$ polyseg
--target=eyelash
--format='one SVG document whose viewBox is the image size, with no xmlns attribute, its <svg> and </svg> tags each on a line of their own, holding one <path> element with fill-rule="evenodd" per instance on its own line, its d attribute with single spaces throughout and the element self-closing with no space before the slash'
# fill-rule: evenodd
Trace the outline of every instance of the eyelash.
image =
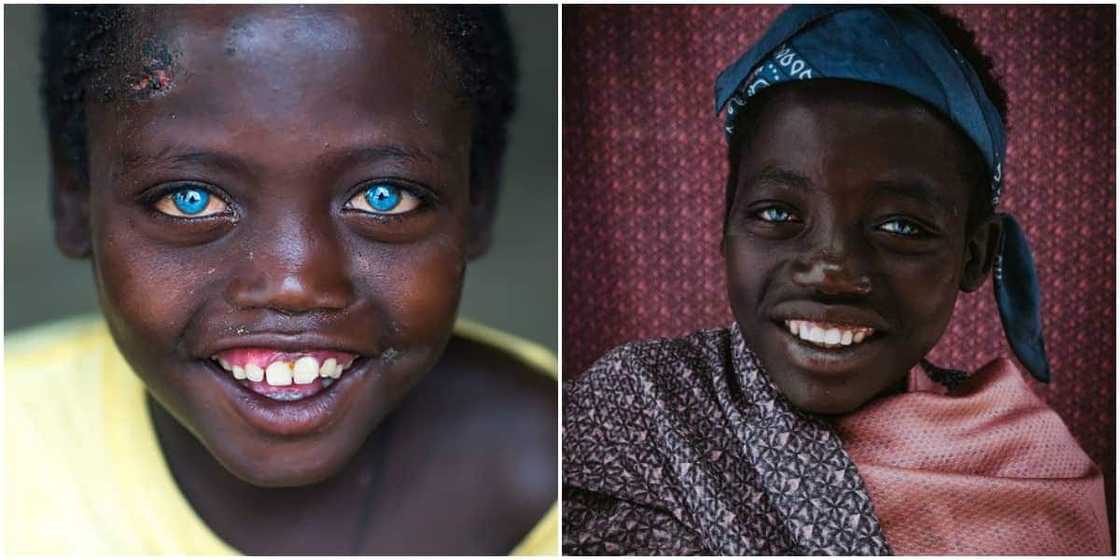
<svg viewBox="0 0 1120 560">
<path fill-rule="evenodd" d="M 894 218 L 880 224 L 877 229 L 897 236 L 909 238 L 917 238 L 926 237 L 929 233 L 926 229 L 911 220 L 900 218 Z M 891 224 L 898 224 L 898 229 L 908 228 L 914 231 L 908 233 L 904 233 L 900 231 L 891 231 L 886 227 Z"/>
<path fill-rule="evenodd" d="M 930 236 L 930 232 L 924 227 L 912 220 L 903 218 L 893 218 L 878 225 L 876 229 L 899 237 L 916 239 Z M 757 210 L 752 214 L 756 219 L 769 224 L 784 224 L 801 222 L 795 213 L 779 206 L 768 206 Z M 892 224 L 897 224 L 892 228 L 888 228 Z M 905 232 L 901 230 L 910 230 Z"/>
<path fill-rule="evenodd" d="M 219 217 L 233 214 L 233 206 L 227 197 L 215 188 L 201 183 L 188 181 L 169 184 L 152 191 L 143 201 L 152 211 L 161 216 L 178 220 L 196 221 Z M 186 193 L 193 191 L 203 193 L 203 207 L 193 214 L 189 214 L 175 201 L 175 196 L 181 193 Z M 222 206 L 219 210 L 201 215 L 194 215 L 204 212 L 215 202 Z M 161 208 L 165 203 L 169 207 L 165 210 Z M 177 213 L 170 212 L 166 210 L 172 210 Z"/>
<path fill-rule="evenodd" d="M 150 192 L 141 199 L 142 203 L 160 216 L 178 220 L 198 221 L 221 216 L 233 213 L 233 205 L 228 198 L 217 189 L 202 183 L 188 181 L 168 184 L 157 188 Z M 409 214 L 425 209 L 433 202 L 433 195 L 419 188 L 400 184 L 395 180 L 380 179 L 363 183 L 347 200 L 343 208 L 348 211 L 366 215 L 385 221 L 398 220 Z M 381 212 L 370 202 L 366 194 L 376 187 L 384 187 L 400 199 L 394 206 Z M 202 208 L 189 215 L 174 198 L 178 194 L 197 190 L 205 195 Z M 219 210 L 199 215 L 216 203 L 222 206 Z M 354 206 L 356 202 L 367 205 L 369 210 Z M 412 205 L 404 211 L 398 210 L 400 205 Z"/>
<path fill-rule="evenodd" d="M 346 211 L 362 214 L 385 221 L 402 219 L 408 215 L 426 209 L 433 201 L 433 196 L 424 189 L 404 184 L 395 179 L 379 179 L 362 183 L 348 199 L 343 208 Z M 392 207 L 381 211 L 373 205 L 378 201 L 370 198 L 370 192 L 380 188 L 387 190 L 399 199 Z M 413 205 L 405 210 L 398 210 L 399 206 L 409 204 Z M 355 203 L 367 206 L 369 210 L 355 206 Z"/>
<path fill-rule="evenodd" d="M 752 215 L 761 221 L 772 224 L 782 224 L 800 221 L 793 212 L 784 208 L 777 206 L 769 206 L 756 210 Z M 785 219 L 774 217 L 767 217 L 767 213 L 784 213 Z"/>
</svg>

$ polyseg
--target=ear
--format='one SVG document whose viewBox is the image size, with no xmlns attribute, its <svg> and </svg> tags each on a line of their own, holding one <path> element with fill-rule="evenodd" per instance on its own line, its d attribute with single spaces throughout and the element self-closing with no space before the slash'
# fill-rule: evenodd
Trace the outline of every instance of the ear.
<svg viewBox="0 0 1120 560">
<path fill-rule="evenodd" d="M 56 243 L 64 255 L 73 258 L 85 258 L 91 254 L 92 247 L 89 223 L 89 188 L 81 173 L 73 162 L 61 155 L 59 147 L 52 145 L 52 174 L 50 188 L 51 211 L 54 224 Z"/>
<path fill-rule="evenodd" d="M 997 212 L 975 227 L 966 242 L 965 253 L 965 260 L 960 282 L 960 289 L 965 292 L 973 292 L 981 286 L 991 271 L 1001 246 L 1002 236 L 1002 221 L 1000 216 Z"/>
<path fill-rule="evenodd" d="M 488 250 L 491 243 L 493 223 L 498 201 L 501 158 L 497 157 L 476 175 L 470 187 L 470 230 L 467 251 L 467 258 L 472 260 L 485 254 Z"/>
</svg>

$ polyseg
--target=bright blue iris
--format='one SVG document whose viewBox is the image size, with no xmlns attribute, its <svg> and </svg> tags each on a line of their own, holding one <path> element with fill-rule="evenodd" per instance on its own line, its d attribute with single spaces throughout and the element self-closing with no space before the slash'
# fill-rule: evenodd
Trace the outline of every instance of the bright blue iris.
<svg viewBox="0 0 1120 560">
<path fill-rule="evenodd" d="M 399 206 L 401 199 L 401 194 L 399 189 L 391 185 L 382 184 L 378 184 L 369 188 L 365 193 L 365 197 L 370 207 L 379 212 L 388 212 Z"/>
<path fill-rule="evenodd" d="M 203 211 L 208 205 L 210 194 L 204 190 L 190 188 L 186 188 L 178 191 L 173 194 L 173 202 L 178 210 L 187 215 L 194 215 Z"/>
</svg>

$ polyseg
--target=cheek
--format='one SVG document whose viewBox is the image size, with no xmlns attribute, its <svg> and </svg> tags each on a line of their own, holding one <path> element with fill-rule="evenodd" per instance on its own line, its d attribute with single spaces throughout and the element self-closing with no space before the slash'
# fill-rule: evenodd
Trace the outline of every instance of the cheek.
<svg viewBox="0 0 1120 560">
<path fill-rule="evenodd" d="M 736 235 L 725 237 L 724 255 L 729 295 L 733 307 L 746 306 L 753 306 L 757 304 L 772 272 L 782 258 L 776 248 L 771 247 L 767 250 L 756 245 L 755 241 L 749 236 Z"/>
<path fill-rule="evenodd" d="M 932 347 L 946 327 L 951 316 L 959 289 L 960 275 L 960 263 L 950 255 L 942 258 L 924 259 L 910 263 L 906 262 L 892 266 L 889 281 L 899 307 L 897 315 L 916 340 Z"/>
<path fill-rule="evenodd" d="M 94 213 L 94 265 L 100 301 L 108 319 L 121 334 L 150 341 L 174 337 L 181 332 L 193 314 L 207 298 L 209 271 L 215 270 L 219 263 L 207 261 L 214 256 L 203 251 L 188 249 L 167 250 L 146 242 L 128 220 L 114 220 Z"/>
<path fill-rule="evenodd" d="M 462 242 L 437 238 L 427 243 L 392 246 L 380 252 L 377 259 L 361 259 L 360 277 L 372 280 L 366 289 L 372 298 L 379 300 L 379 308 L 385 310 L 396 338 L 408 346 L 433 344 L 450 330 L 458 304 L 462 286 L 465 266 L 465 254 Z"/>
</svg>

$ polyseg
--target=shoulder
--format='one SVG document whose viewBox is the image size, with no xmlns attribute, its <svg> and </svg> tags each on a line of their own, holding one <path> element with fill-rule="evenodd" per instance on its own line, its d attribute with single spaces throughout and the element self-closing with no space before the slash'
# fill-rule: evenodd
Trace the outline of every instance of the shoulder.
<svg viewBox="0 0 1120 560">
<path fill-rule="evenodd" d="M 835 419 L 836 426 L 848 452 L 858 462 L 870 462 L 901 468 L 916 468 L 929 460 L 931 444 L 937 446 L 937 457 L 953 459 L 938 468 L 947 472 L 1014 478 L 1049 479 L 1079 478 L 1097 473 L 1097 468 L 1081 448 L 1058 414 L 1031 390 L 1020 370 L 1008 359 L 997 359 L 974 372 L 960 385 L 947 394 L 923 391 L 909 392 L 885 398 L 855 412 Z"/>
<path fill-rule="evenodd" d="M 626 343 L 607 352 L 585 372 L 575 379 L 565 383 L 565 409 L 570 401 L 575 408 L 583 401 L 598 401 L 611 395 L 647 393 L 651 390 L 664 390 L 672 392 L 677 389 L 698 384 L 702 385 L 713 376 L 724 370 L 730 355 L 730 332 L 726 329 L 710 329 L 698 331 L 681 338 L 658 338 Z"/>
<path fill-rule="evenodd" d="M 959 399 L 964 399 L 985 411 L 995 431 L 1020 437 L 995 438 L 993 453 L 1006 458 L 998 463 L 997 472 L 1004 475 L 1054 479 L 1082 477 L 1098 469 L 1058 413 L 1033 391 L 1028 384 L 1026 375 L 1010 359 L 1000 358 L 990 362 L 975 372 L 954 394 Z"/>
<path fill-rule="evenodd" d="M 102 427 L 107 410 L 102 398 L 106 392 L 101 371 L 105 354 L 114 348 L 102 320 L 87 317 L 52 323 L 5 336 L 5 445 L 7 456 L 5 467 L 5 508 L 11 513 L 6 522 L 8 552 L 32 553 L 95 552 L 112 541 L 99 521 L 112 507 L 94 497 L 102 494 L 107 484 L 97 473 L 111 472 L 112 466 L 106 451 L 107 437 Z"/>
<path fill-rule="evenodd" d="M 45 324 L 5 336 L 5 397 L 9 421 L 16 415 L 28 415 L 27 421 L 67 413 L 77 413 L 94 407 L 81 407 L 77 401 L 96 395 L 102 380 L 100 373 L 106 354 L 116 350 L 101 317 L 79 317 Z"/>
<path fill-rule="evenodd" d="M 83 316 L 48 323 L 11 333 L 5 333 L 4 340 L 6 369 L 20 369 L 33 366 L 51 365 L 72 361 L 91 351 L 100 351 L 106 343 L 111 344 L 105 324 L 99 316 Z"/>
<path fill-rule="evenodd" d="M 697 332 L 682 338 L 649 340 L 627 343 L 607 353 L 582 375 L 574 380 L 565 382 L 563 421 L 564 476 L 566 485 L 600 485 L 587 473 L 598 472 L 602 465 L 610 465 L 611 478 L 623 472 L 637 479 L 655 477 L 650 470 L 656 463 L 628 460 L 632 457 L 658 456 L 661 449 L 671 448 L 683 439 L 702 440 L 711 436 L 704 427 L 712 425 L 713 410 L 717 409 L 719 385 L 714 379 L 726 374 L 730 361 L 730 332 L 724 329 Z"/>
</svg>

